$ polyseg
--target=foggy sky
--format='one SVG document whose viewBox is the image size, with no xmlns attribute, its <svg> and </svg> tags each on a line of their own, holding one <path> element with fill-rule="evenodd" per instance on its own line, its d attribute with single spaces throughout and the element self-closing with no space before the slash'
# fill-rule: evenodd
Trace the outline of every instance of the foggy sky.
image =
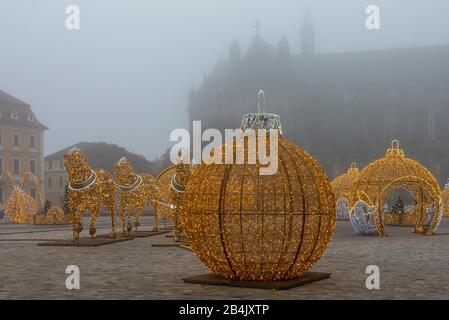
<svg viewBox="0 0 449 320">
<path fill-rule="evenodd" d="M 305 5 L 302 0 L 72 0 L 0 0 L 0 88 L 32 105 L 38 119 L 50 128 L 46 133 L 45 155 L 80 141 L 103 141 L 116 143 L 151 159 L 157 157 L 168 148 L 170 130 L 182 127 L 188 128 L 187 99 L 189 87 L 200 87 L 204 74 L 210 72 L 219 59 L 227 57 L 229 44 L 234 39 L 239 41 L 244 53 L 254 34 L 256 21 L 260 23 L 260 35 L 275 46 L 284 33 L 289 41 L 292 53 L 298 53 L 300 46 L 300 28 Z M 321 53 L 449 44 L 449 0 L 313 0 L 308 2 L 316 31 L 316 51 Z M 365 7 L 371 4 L 379 5 L 381 12 L 381 31 L 368 31 L 365 27 Z M 65 28 L 65 7 L 70 4 L 78 5 L 81 12 L 81 31 L 70 31 Z"/>
</svg>

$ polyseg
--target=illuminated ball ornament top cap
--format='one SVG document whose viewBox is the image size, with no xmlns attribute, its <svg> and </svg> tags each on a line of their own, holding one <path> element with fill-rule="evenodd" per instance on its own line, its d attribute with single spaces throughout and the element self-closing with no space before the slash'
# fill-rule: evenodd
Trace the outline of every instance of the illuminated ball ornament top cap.
<svg viewBox="0 0 449 320">
<path fill-rule="evenodd" d="M 180 204 L 182 225 L 191 247 L 203 264 L 218 275 L 227 279 L 272 281 L 299 278 L 318 261 L 326 249 L 335 228 L 335 200 L 328 178 L 316 161 L 306 152 L 278 135 L 278 171 L 272 175 L 261 175 L 258 170 L 261 165 L 249 163 L 235 164 L 198 163 L 189 179 Z M 280 127 L 280 122 L 260 122 L 257 126 L 267 129 Z M 257 113 L 255 119 L 262 119 L 265 113 Z M 246 127 L 254 128 L 253 124 Z"/>
<path fill-rule="evenodd" d="M 273 129 L 277 129 L 281 135 L 282 133 L 282 128 L 279 115 L 268 113 L 265 112 L 265 98 L 264 91 L 260 90 L 258 94 L 258 113 L 249 113 L 244 115 L 242 119 L 241 126 L 241 130 L 245 131 L 249 129 L 255 129 L 253 130 L 263 129 L 268 130 Z"/>
<path fill-rule="evenodd" d="M 403 189 L 409 192 L 415 199 L 418 204 L 414 207 L 420 209 L 420 214 L 415 226 L 415 232 L 425 234 L 431 234 L 437 227 L 441 217 L 440 210 L 440 192 L 438 184 L 433 175 L 422 165 L 416 161 L 405 156 L 404 150 L 400 148 L 398 140 L 393 140 L 391 146 L 384 157 L 373 162 L 361 171 L 359 176 L 352 185 L 351 190 L 351 208 L 353 209 L 360 205 L 364 205 L 368 211 L 374 212 L 373 217 L 375 226 L 378 234 L 382 236 L 386 234 L 383 224 L 383 209 L 386 199 L 396 190 Z"/>
</svg>

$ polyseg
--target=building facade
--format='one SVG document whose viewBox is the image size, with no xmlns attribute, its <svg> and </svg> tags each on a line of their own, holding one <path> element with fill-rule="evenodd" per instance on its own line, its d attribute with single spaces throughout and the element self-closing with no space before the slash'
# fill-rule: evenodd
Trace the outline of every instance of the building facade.
<svg viewBox="0 0 449 320">
<path fill-rule="evenodd" d="M 299 53 L 291 53 L 288 40 L 283 37 L 277 46 L 268 43 L 257 33 L 244 54 L 236 41 L 232 42 L 227 59 L 221 59 L 199 88 L 190 90 L 189 107 L 190 123 L 195 120 L 202 120 L 202 129 L 215 128 L 221 130 L 238 127 L 243 114 L 257 111 L 257 91 L 264 89 L 266 97 L 266 111 L 280 115 L 285 136 L 311 153 L 320 163 L 332 179 L 346 171 L 352 161 L 356 161 L 360 169 L 372 161 L 383 156 L 393 139 L 399 139 L 407 155 L 418 160 L 431 170 L 443 186 L 449 174 L 449 94 L 449 45 L 337 53 L 316 53 L 315 48 L 315 27 L 308 12 L 304 17 L 299 39 L 301 44 Z"/>
<path fill-rule="evenodd" d="M 62 157 L 54 157 L 53 155 L 45 156 L 44 163 L 45 189 L 46 191 L 46 199 L 49 200 L 52 205 L 63 207 L 64 203 L 65 187 L 67 183 L 67 177 Z"/>
<path fill-rule="evenodd" d="M 0 184 L 0 210 L 4 210 L 4 205 L 12 191 L 12 178 L 20 185 L 20 180 L 27 172 L 31 172 L 38 177 L 38 185 L 37 187 L 32 179 L 27 179 L 24 187 L 24 191 L 36 198 L 38 188 L 45 195 L 45 187 L 43 179 L 43 169 L 44 163 L 43 159 L 44 149 L 44 131 L 48 128 L 39 121 L 28 104 L 0 90 L 0 170 L 2 177 Z"/>
</svg>

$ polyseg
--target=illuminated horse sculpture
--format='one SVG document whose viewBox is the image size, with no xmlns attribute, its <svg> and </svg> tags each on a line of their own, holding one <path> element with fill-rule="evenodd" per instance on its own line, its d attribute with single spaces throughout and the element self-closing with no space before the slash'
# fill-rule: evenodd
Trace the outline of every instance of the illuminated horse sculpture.
<svg viewBox="0 0 449 320">
<path fill-rule="evenodd" d="M 73 239 L 78 241 L 83 228 L 82 223 L 82 217 L 85 212 L 91 212 L 91 216 L 89 220 L 89 235 L 94 238 L 96 231 L 95 222 L 99 214 L 101 205 L 103 205 L 110 211 L 112 224 L 111 236 L 115 236 L 115 210 L 114 212 L 116 188 L 114 180 L 110 173 L 102 169 L 95 170 L 91 169 L 87 162 L 83 153 L 78 148 L 73 148 L 64 155 L 64 164 L 68 174 L 69 182 L 67 191 L 68 207 L 72 227 Z"/>
<path fill-rule="evenodd" d="M 122 233 L 125 233 L 125 225 L 127 233 L 132 230 L 131 218 L 134 214 L 134 225 L 136 232 L 138 227 L 140 224 L 140 217 L 143 215 L 145 203 L 150 203 L 154 212 L 154 225 L 153 230 L 158 231 L 158 224 L 157 201 L 161 198 L 160 191 L 155 178 L 149 174 L 143 173 L 139 175 L 135 172 L 129 161 L 125 158 L 121 158 L 115 165 L 115 172 L 118 183 L 120 204 L 120 213 L 122 224 Z"/>
</svg>

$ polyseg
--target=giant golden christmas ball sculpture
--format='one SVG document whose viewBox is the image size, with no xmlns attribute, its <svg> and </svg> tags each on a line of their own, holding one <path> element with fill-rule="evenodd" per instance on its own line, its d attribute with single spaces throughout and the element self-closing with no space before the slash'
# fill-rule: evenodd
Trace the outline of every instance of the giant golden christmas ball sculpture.
<svg viewBox="0 0 449 320">
<path fill-rule="evenodd" d="M 247 152 L 243 164 L 208 164 L 204 162 L 197 165 L 187 183 L 186 191 L 181 201 L 181 218 L 185 233 L 193 250 L 201 261 L 216 274 L 227 279 L 272 281 L 299 278 L 318 261 L 326 249 L 335 228 L 335 200 L 328 178 L 317 162 L 305 151 L 283 138 L 278 115 L 259 113 L 245 115 L 242 122 L 243 134 L 250 129 L 277 129 L 279 133 L 278 140 L 278 171 L 272 175 L 259 175 L 261 165 L 259 161 L 254 164 L 249 163 Z M 231 142 L 234 160 L 241 145 L 235 137 Z M 270 146 L 270 135 L 265 135 L 265 145 Z M 260 147 L 262 142 L 259 137 L 256 141 L 256 148 Z M 221 148 L 223 156 L 226 145 Z"/>
<path fill-rule="evenodd" d="M 357 167 L 355 162 L 353 162 L 347 172 L 339 176 L 332 181 L 331 185 L 334 191 L 336 202 L 337 220 L 349 220 L 350 216 L 349 208 L 349 204 L 350 192 L 352 184 L 359 176 L 359 170 Z"/>
<path fill-rule="evenodd" d="M 391 148 L 387 150 L 386 156 L 373 162 L 361 171 L 359 176 L 351 186 L 351 221 L 356 233 L 376 233 L 381 236 L 385 236 L 386 232 L 384 227 L 385 213 L 384 209 L 385 203 L 389 196 L 398 189 L 406 190 L 414 198 L 416 203 L 413 210 L 418 210 L 415 226 L 415 233 L 431 234 L 437 227 L 441 219 L 441 194 L 438 183 L 434 177 L 426 168 L 416 161 L 406 157 L 397 140 L 393 140 Z"/>
</svg>

